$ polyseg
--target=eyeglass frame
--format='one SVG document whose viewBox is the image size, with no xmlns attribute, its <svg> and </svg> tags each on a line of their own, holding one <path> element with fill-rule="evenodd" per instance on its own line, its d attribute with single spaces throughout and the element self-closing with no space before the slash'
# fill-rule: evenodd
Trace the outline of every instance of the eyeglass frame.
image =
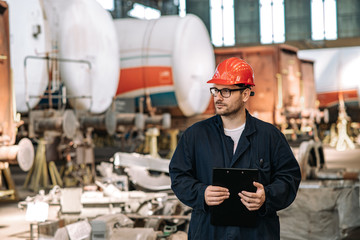
<svg viewBox="0 0 360 240">
<path fill-rule="evenodd" d="M 212 96 L 215 97 L 216 97 L 219 92 L 220 94 L 223 98 L 229 98 L 231 96 L 231 92 L 236 91 L 242 91 L 246 89 L 247 89 L 247 87 L 243 88 L 239 88 L 235 89 L 225 88 L 219 89 L 215 87 L 212 87 L 209 89 Z M 223 95 L 223 91 L 229 91 L 229 96 L 225 96 Z M 216 91 L 215 94 L 211 91 L 214 89 Z"/>
</svg>

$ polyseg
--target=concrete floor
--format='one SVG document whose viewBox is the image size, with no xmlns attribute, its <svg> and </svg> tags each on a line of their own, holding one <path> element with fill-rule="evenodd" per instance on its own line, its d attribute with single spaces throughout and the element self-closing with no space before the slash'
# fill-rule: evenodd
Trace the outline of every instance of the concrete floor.
<svg viewBox="0 0 360 240">
<path fill-rule="evenodd" d="M 18 208 L 18 202 L 0 202 L 0 240 L 30 239 L 30 223 L 25 220 L 26 211 Z M 348 150 L 343 152 L 339 152 L 332 148 L 325 147 L 325 156 L 327 168 L 345 168 L 352 171 L 355 170 L 360 170 L 360 148 L 353 150 Z M 11 167 L 12 175 L 14 179 L 20 199 L 23 200 L 28 196 L 32 196 L 36 195 L 35 193 L 22 188 L 26 175 L 26 173 L 17 170 L 17 168 Z M 360 239 L 360 228 L 354 230 L 345 240 Z"/>
<path fill-rule="evenodd" d="M 17 207 L 17 203 L 1 203 L 0 208 L 0 239 L 30 239 L 30 223 L 25 220 L 25 212 Z"/>
</svg>

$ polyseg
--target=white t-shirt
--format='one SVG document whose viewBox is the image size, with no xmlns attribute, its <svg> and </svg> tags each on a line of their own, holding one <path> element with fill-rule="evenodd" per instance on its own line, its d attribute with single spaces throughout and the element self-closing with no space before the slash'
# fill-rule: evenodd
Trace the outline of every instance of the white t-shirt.
<svg viewBox="0 0 360 240">
<path fill-rule="evenodd" d="M 227 136 L 231 137 L 234 142 L 234 147 L 233 152 L 235 153 L 239 140 L 243 131 L 245 127 L 245 122 L 244 124 L 237 128 L 233 129 L 228 129 L 224 128 L 224 132 Z"/>
</svg>

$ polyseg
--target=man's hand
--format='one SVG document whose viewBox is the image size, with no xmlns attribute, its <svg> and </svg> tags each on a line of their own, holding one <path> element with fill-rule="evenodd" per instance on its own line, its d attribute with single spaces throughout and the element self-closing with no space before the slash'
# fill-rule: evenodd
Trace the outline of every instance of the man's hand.
<svg viewBox="0 0 360 240">
<path fill-rule="evenodd" d="M 209 185 L 206 189 L 204 195 L 205 201 L 208 206 L 212 206 L 221 204 L 225 199 L 229 198 L 229 196 L 230 194 L 228 189 L 222 187 Z"/>
<path fill-rule="evenodd" d="M 257 189 L 255 193 L 251 192 L 243 191 L 238 194 L 240 196 L 241 200 L 241 201 L 246 207 L 249 211 L 252 211 L 260 209 L 260 208 L 264 203 L 266 198 L 265 194 L 264 187 L 263 185 L 257 182 L 253 182 L 253 184 Z"/>
</svg>

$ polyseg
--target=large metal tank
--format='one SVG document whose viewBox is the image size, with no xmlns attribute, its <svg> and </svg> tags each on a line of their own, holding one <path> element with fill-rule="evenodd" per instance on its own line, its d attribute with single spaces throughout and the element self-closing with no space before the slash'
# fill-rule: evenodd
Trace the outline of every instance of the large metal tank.
<svg viewBox="0 0 360 240">
<path fill-rule="evenodd" d="M 360 47 L 343 47 L 341 48 L 310 49 L 308 50 L 299 50 L 298 55 L 302 58 L 313 60 L 315 69 L 314 69 L 316 85 L 316 91 L 319 93 L 343 91 L 346 90 L 358 89 L 360 84 L 358 77 L 360 73 Z"/>
<path fill-rule="evenodd" d="M 360 74 L 360 47 L 344 47 L 340 48 L 313 49 L 305 50 L 300 50 L 298 53 L 299 57 L 309 59 L 314 61 L 314 71 L 316 86 L 316 90 L 320 108 L 329 108 L 330 122 L 337 122 L 339 103 L 339 98 L 343 98 L 346 107 L 346 111 L 353 121 L 360 121 L 360 78 L 358 77 Z"/>
<path fill-rule="evenodd" d="M 47 80 L 46 61 L 34 60 L 34 59 L 26 61 L 26 72 L 25 69 L 25 58 L 29 56 L 43 56 L 49 51 L 50 41 L 47 29 L 46 30 L 47 23 L 39 0 L 29 0 L 25 1 L 13 0 L 8 0 L 9 10 L 10 39 L 11 67 L 14 85 L 17 111 L 23 113 L 36 106 L 40 100 L 40 98 L 32 98 L 32 96 L 38 96 L 43 95 L 47 85 Z"/>
<path fill-rule="evenodd" d="M 64 60 L 60 62 L 60 71 L 61 77 L 67 89 L 67 94 L 70 99 L 70 103 L 75 110 L 86 110 L 96 114 L 104 112 L 109 107 L 116 92 L 119 76 L 119 50 L 114 23 L 110 14 L 96 0 L 71 0 L 55 1 L 45 0 L 44 3 L 46 11 L 52 30 L 52 37 L 56 43 L 55 47 L 57 47 L 59 52 L 58 57 Z"/>
<path fill-rule="evenodd" d="M 152 105 L 158 108 L 167 108 L 173 115 L 177 114 L 187 116 L 191 116 L 202 113 L 206 108 L 210 99 L 209 87 L 205 82 L 212 77 L 215 67 L 215 59 L 213 50 L 208 33 L 204 24 L 197 16 L 190 14 L 183 18 L 176 16 L 164 16 L 158 19 L 153 20 L 119 19 L 114 20 L 118 37 L 118 42 L 121 53 L 121 63 L 119 84 L 117 90 L 117 97 L 122 98 L 133 98 L 137 99 L 146 95 L 150 96 Z M 175 111 L 171 112 L 171 109 L 177 109 L 181 111 Z"/>
</svg>

